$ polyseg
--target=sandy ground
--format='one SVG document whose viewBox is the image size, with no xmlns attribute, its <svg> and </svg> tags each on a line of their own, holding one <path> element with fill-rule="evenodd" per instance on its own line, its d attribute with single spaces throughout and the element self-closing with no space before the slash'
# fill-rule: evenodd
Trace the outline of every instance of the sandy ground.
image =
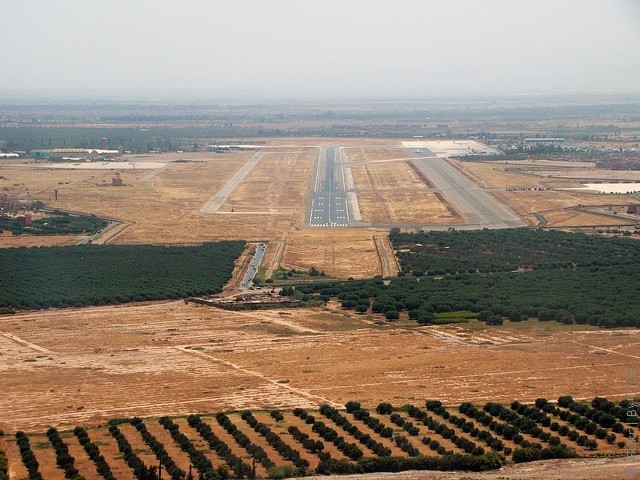
<svg viewBox="0 0 640 480">
<path fill-rule="evenodd" d="M 455 212 L 441 194 L 429 192 L 408 192 L 379 191 L 375 192 L 362 192 L 358 194 L 358 200 L 363 221 L 375 224 L 384 224 L 388 225 L 399 224 L 409 225 L 414 224 L 428 225 L 433 224 L 453 224 L 460 223 L 464 220 Z"/>
<path fill-rule="evenodd" d="M 291 138 L 248 141 L 265 147 L 263 158 L 231 195 L 218 214 L 200 214 L 200 208 L 222 188 L 256 150 L 248 150 L 220 153 L 206 152 L 128 156 L 125 160 L 156 163 L 170 163 L 171 167 L 148 179 L 148 170 L 124 169 L 120 171 L 125 187 L 100 186 L 111 182 L 112 171 L 35 169 L 28 163 L 14 162 L 0 166 L 0 185 L 9 194 L 25 200 L 42 200 L 52 207 L 89 213 L 125 221 L 129 225 L 108 239 L 108 243 L 190 243 L 235 238 L 257 241 L 269 241 L 274 244 L 272 266 L 303 268 L 317 267 L 334 276 L 366 276 L 379 273 L 381 268 L 372 238 L 381 231 L 346 229 L 335 232 L 311 232 L 303 227 L 306 204 L 315 157 L 314 145 L 342 145 L 352 162 L 376 162 L 407 157 L 407 152 L 395 139 L 365 139 Z M 498 162 L 453 162 L 482 187 L 493 189 L 492 193 L 534 227 L 540 222 L 533 213 L 544 216 L 550 226 L 567 227 L 590 225 L 616 225 L 625 222 L 616 218 L 573 211 L 566 208 L 584 205 L 636 202 L 627 195 L 604 195 L 575 191 L 505 191 L 513 187 L 573 187 L 579 183 L 532 174 L 537 168 L 560 172 L 588 171 L 589 164 L 539 161 L 521 164 Z M 428 179 L 421 178 L 408 162 L 397 161 L 389 163 L 353 164 L 352 172 L 363 221 L 390 225 L 416 222 L 420 224 L 455 223 L 459 220 L 446 202 L 446 195 L 440 196 L 431 191 Z M 77 243 L 78 238 L 70 236 L 38 237 L 0 235 L 0 246 L 63 245 Z M 54 190 L 58 190 L 58 201 L 54 200 Z"/>
<path fill-rule="evenodd" d="M 494 192 L 494 195 L 501 199 L 514 210 L 517 214 L 526 219 L 533 225 L 537 225 L 538 221 L 533 214 L 538 213 L 544 216 L 548 221 L 550 227 L 595 226 L 600 225 L 604 226 L 625 224 L 629 223 L 629 219 L 604 216 L 578 212 L 570 209 L 570 207 L 597 205 L 617 205 L 639 202 L 628 195 L 603 195 L 591 192 L 554 190 L 548 191 L 522 191 Z"/>
<path fill-rule="evenodd" d="M 583 185 L 571 178 L 588 178 L 606 180 L 616 174 L 615 178 L 626 177 L 630 180 L 636 178 L 637 172 L 615 172 L 593 168 L 593 164 L 574 162 L 554 162 L 540 161 L 518 162 L 473 162 L 452 160 L 453 164 L 484 188 L 493 189 L 493 194 L 532 226 L 538 225 L 539 220 L 533 213 L 541 215 L 547 220 L 550 227 L 612 226 L 629 223 L 628 219 L 610 217 L 571 210 L 570 207 L 597 205 L 618 205 L 639 202 L 629 195 L 604 195 L 591 191 L 569 190 L 559 190 L 566 188 L 576 188 Z M 533 190 L 537 188 L 550 190 Z"/>
<path fill-rule="evenodd" d="M 244 212 L 285 213 L 304 216 L 309 186 L 309 179 L 315 162 L 316 154 L 315 149 L 308 149 L 301 152 L 293 153 L 268 153 L 263 155 L 259 163 L 247 176 L 234 191 L 220 210 L 226 212 Z"/>
<path fill-rule="evenodd" d="M 68 235 L 53 235 L 41 236 L 19 235 L 12 235 L 8 232 L 4 232 L 3 234 L 0 234 L 0 248 L 19 247 L 46 246 L 57 246 L 72 245 L 78 243 L 83 237 Z"/>
<path fill-rule="evenodd" d="M 429 190 L 431 186 L 426 179 L 421 177 L 409 162 L 397 161 L 386 163 L 374 163 L 387 160 L 408 158 L 407 152 L 401 148 L 387 148 L 361 147 L 347 149 L 351 162 L 374 162 L 355 164 L 351 169 L 363 222 L 378 224 L 411 224 L 456 223 L 462 220 L 451 208 L 444 197 Z"/>
<path fill-rule="evenodd" d="M 473 324 L 468 327 L 419 327 L 413 322 L 375 325 L 376 317 L 356 315 L 336 308 L 250 312 L 228 312 L 181 302 L 160 303 L 25 313 L 0 318 L 0 381 L 3 386 L 0 426 L 7 432 L 38 429 L 48 425 L 70 427 L 78 424 L 91 425 L 115 416 L 181 415 L 225 409 L 312 406 L 325 402 L 340 405 L 356 399 L 371 407 L 384 400 L 397 405 L 423 402 L 426 397 L 439 398 L 448 403 L 524 400 L 570 394 L 578 398 L 598 395 L 619 396 L 625 394 L 625 368 L 639 363 L 640 331 L 608 331 L 530 322 L 490 329 Z"/>
<path fill-rule="evenodd" d="M 508 465 L 497 471 L 479 473 L 465 472 L 445 472 L 411 471 L 396 473 L 384 473 L 340 476 L 339 478 L 346 480 L 474 480 L 597 480 L 605 479 L 618 480 L 638 478 L 640 470 L 640 459 L 636 457 L 626 458 L 581 459 L 543 461 Z M 322 479 L 322 476 L 306 477 L 306 479 Z"/>
<path fill-rule="evenodd" d="M 381 263 L 375 246 L 373 233 L 366 229 L 311 229 L 293 232 L 287 236 L 282 254 L 281 263 L 282 268 L 310 269 L 313 265 L 319 270 L 333 276 L 361 278 L 371 277 L 381 273 Z"/>
</svg>

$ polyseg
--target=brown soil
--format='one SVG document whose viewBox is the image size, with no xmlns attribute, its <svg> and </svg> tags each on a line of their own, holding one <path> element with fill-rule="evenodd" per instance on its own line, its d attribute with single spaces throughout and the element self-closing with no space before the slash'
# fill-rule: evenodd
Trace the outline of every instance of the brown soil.
<svg viewBox="0 0 640 480">
<path fill-rule="evenodd" d="M 543 461 L 520 464 L 513 464 L 507 465 L 496 471 L 477 473 L 455 471 L 451 472 L 411 471 L 396 473 L 374 473 L 363 475 L 352 475 L 340 476 L 341 480 L 360 480 L 364 478 L 368 480 L 559 480 L 599 480 L 603 479 L 620 480 L 637 477 L 640 470 L 640 464 L 636 457 L 624 458 L 599 458 Z M 316 477 L 304 477 L 310 480 Z"/>
<path fill-rule="evenodd" d="M 292 268 L 308 270 L 313 266 L 329 275 L 341 277 L 353 276 L 355 278 L 370 277 L 380 274 L 381 267 L 371 231 L 354 229 L 312 229 L 293 233 L 287 236 L 282 258 L 281 266 L 288 269 Z"/>
<path fill-rule="evenodd" d="M 98 446 L 102 455 L 108 460 L 109 466 L 114 476 L 118 479 L 134 480 L 134 475 L 131 469 L 122 458 L 115 440 L 110 434 L 106 428 L 93 428 L 87 430 L 90 440 Z"/>
<path fill-rule="evenodd" d="M 603 331 L 589 327 L 567 326 L 531 321 L 491 328 L 474 321 L 467 326 L 421 327 L 404 319 L 394 324 L 375 325 L 376 316 L 354 314 L 335 307 L 254 312 L 232 312 L 181 302 L 45 311 L 0 318 L 0 380 L 5 388 L 0 403 L 0 427 L 9 433 L 21 429 L 36 432 L 49 425 L 64 427 L 95 424 L 116 416 L 186 415 L 190 413 L 248 408 L 307 408 L 324 403 L 339 405 L 355 399 L 370 407 L 387 400 L 396 405 L 422 402 L 428 396 L 448 403 L 525 400 L 570 394 L 577 398 L 598 396 L 624 396 L 624 369 L 637 364 L 640 333 L 635 330 Z"/>
</svg>

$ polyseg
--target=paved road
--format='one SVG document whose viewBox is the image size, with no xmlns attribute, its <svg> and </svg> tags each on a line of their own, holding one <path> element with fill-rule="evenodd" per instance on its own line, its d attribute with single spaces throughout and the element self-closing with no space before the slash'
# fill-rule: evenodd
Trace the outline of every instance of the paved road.
<svg viewBox="0 0 640 480">
<path fill-rule="evenodd" d="M 236 173 L 219 192 L 203 205 L 200 211 L 202 213 L 216 213 L 228 198 L 233 191 L 259 161 L 263 154 L 262 152 L 258 152 L 249 159 Z"/>
<path fill-rule="evenodd" d="M 265 243 L 261 243 L 258 247 L 250 264 L 246 274 L 242 282 L 242 287 L 248 288 L 255 277 L 257 273 L 265 253 L 266 247 Z"/>
<path fill-rule="evenodd" d="M 140 181 L 144 182 L 148 182 L 154 178 L 155 177 L 172 167 L 172 163 L 167 163 L 167 164 L 162 167 L 161 167 L 150 172 L 144 176 L 140 178 Z"/>
<path fill-rule="evenodd" d="M 311 227 L 347 227 L 349 223 L 349 218 L 343 173 L 343 168 L 335 168 L 338 149 L 331 147 L 322 147 L 319 153 L 316 165 L 313 196 L 307 218 L 307 225 Z"/>
<path fill-rule="evenodd" d="M 526 226 L 526 224 L 504 205 L 450 164 L 444 159 L 438 157 L 427 149 L 422 148 L 418 151 L 413 149 L 407 149 L 412 157 L 417 155 L 422 158 L 411 160 L 415 166 L 432 184 L 438 190 L 442 193 L 456 211 L 465 218 L 465 222 L 461 225 L 453 226 L 457 228 L 463 225 L 468 228 L 509 228 Z"/>
</svg>

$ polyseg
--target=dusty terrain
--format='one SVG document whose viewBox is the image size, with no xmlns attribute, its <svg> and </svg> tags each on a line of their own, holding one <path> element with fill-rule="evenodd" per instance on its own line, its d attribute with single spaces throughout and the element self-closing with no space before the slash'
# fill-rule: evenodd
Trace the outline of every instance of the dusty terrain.
<svg viewBox="0 0 640 480">
<path fill-rule="evenodd" d="M 313 266 L 322 271 L 333 276 L 345 277 L 364 278 L 380 274 L 382 268 L 371 231 L 359 229 L 310 229 L 302 231 L 297 231 L 288 235 L 284 244 L 280 263 L 283 268 L 309 269 Z"/>
<path fill-rule="evenodd" d="M 223 212 L 250 213 L 250 212 L 283 214 L 304 215 L 307 196 L 309 188 L 309 179 L 317 154 L 314 148 L 291 153 L 267 153 L 262 156 L 259 162 L 233 192 L 219 211 Z"/>
<path fill-rule="evenodd" d="M 625 225 L 631 223 L 628 218 L 593 214 L 576 208 L 598 205 L 622 205 L 640 202 L 630 195 L 600 194 L 592 191 L 566 190 L 582 186 L 576 179 L 607 180 L 613 178 L 623 178 L 631 180 L 637 177 L 637 172 L 596 169 L 593 163 L 532 161 L 522 162 L 476 162 L 451 160 L 460 170 L 484 188 L 491 190 L 493 195 L 508 206 L 531 226 L 539 225 L 540 219 L 535 214 L 544 218 L 549 227 L 567 228 L 574 227 Z"/>
<path fill-rule="evenodd" d="M 358 400 L 371 407 L 384 400 L 397 405 L 422 403 L 425 398 L 439 398 L 447 403 L 532 400 L 542 395 L 553 399 L 564 393 L 583 398 L 604 395 L 620 399 L 625 393 L 625 368 L 638 364 L 639 331 L 631 330 L 603 331 L 575 326 L 529 322 L 488 329 L 478 322 L 467 326 L 421 327 L 410 321 L 378 325 L 375 318 L 329 308 L 231 312 L 180 302 L 159 303 L 24 313 L 0 318 L 0 381 L 2 388 L 0 428 L 10 432 L 20 429 L 31 431 L 50 425 L 67 427 L 79 424 L 90 425 L 120 416 L 180 415 L 225 409 L 310 406 L 326 403 L 342 405 L 349 400 Z"/>
<path fill-rule="evenodd" d="M 408 157 L 407 151 L 401 148 L 371 148 L 362 147 L 345 149 L 353 165 L 351 168 L 363 222 L 378 224 L 415 224 L 458 223 L 462 220 L 446 201 L 445 197 L 432 191 L 428 180 L 420 175 L 410 162 L 400 160 Z"/>
<path fill-rule="evenodd" d="M 433 224 L 458 225 L 462 220 L 449 204 L 446 193 L 434 192 L 431 185 L 405 159 L 409 154 L 397 139 L 293 138 L 289 139 L 249 139 L 246 143 L 259 145 L 264 153 L 258 163 L 233 191 L 216 214 L 200 213 L 202 206 L 219 192 L 257 150 L 127 156 L 130 161 L 169 165 L 159 169 L 80 170 L 36 169 L 30 161 L 16 161 L 0 166 L 0 185 L 8 194 L 24 200 L 41 200 L 51 207 L 84 212 L 123 221 L 124 225 L 103 239 L 109 243 L 192 243 L 232 238 L 271 242 L 266 259 L 270 271 L 277 267 L 306 269 L 315 266 L 330 275 L 363 277 L 381 273 L 383 267 L 372 238 L 385 232 L 368 229 L 307 229 L 303 227 L 317 145 L 340 145 L 352 164 L 351 171 L 363 222 L 384 225 L 407 224 Z M 504 203 L 531 226 L 539 225 L 542 219 L 551 227 L 613 226 L 631 223 L 628 218 L 600 215 L 586 211 L 581 206 L 639 203 L 629 195 L 603 195 L 592 192 L 562 189 L 579 187 L 576 177 L 611 179 L 611 172 L 593 169 L 590 163 L 549 161 L 509 162 L 452 161 L 461 171 Z M 20 237 L 0 235 L 0 246 L 66 245 L 79 242 L 78 236 Z M 125 187 L 106 186 L 116 172 L 121 174 Z M 58 200 L 54 200 L 54 190 L 58 190 Z M 630 172 L 614 172 L 624 176 Z"/>
<path fill-rule="evenodd" d="M 640 467 L 640 459 L 636 456 L 627 458 L 617 458 L 556 460 L 507 465 L 496 471 L 480 473 L 458 472 L 410 471 L 396 473 L 376 473 L 364 475 L 349 475 L 339 477 L 345 480 L 359 480 L 365 478 L 369 480 L 506 480 L 599 480 L 603 479 L 618 480 L 637 478 Z M 320 480 L 321 476 L 306 477 Z"/>
</svg>

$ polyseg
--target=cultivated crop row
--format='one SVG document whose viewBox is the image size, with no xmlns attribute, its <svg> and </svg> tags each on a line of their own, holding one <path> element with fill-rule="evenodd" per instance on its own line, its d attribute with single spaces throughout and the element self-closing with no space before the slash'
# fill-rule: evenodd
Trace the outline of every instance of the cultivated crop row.
<svg viewBox="0 0 640 480">
<path fill-rule="evenodd" d="M 498 467 L 505 463 L 580 456 L 626 454 L 624 439 L 634 438 L 635 432 L 630 426 L 619 421 L 634 404 L 627 402 L 616 403 L 598 397 L 589 404 L 574 401 L 571 397 L 562 397 L 555 403 L 541 398 L 531 405 L 516 401 L 506 406 L 491 401 L 480 407 L 466 401 L 456 407 L 446 407 L 438 400 L 427 400 L 423 408 L 411 405 L 397 408 L 388 403 L 380 403 L 374 411 L 363 408 L 359 402 L 348 402 L 344 411 L 325 404 L 315 413 L 298 408 L 289 413 L 276 411 L 255 415 L 250 411 L 235 413 L 219 413 L 212 417 L 188 416 L 186 423 L 166 417 L 159 418 L 159 423 L 169 434 L 159 436 L 151 434 L 148 421 L 137 418 L 114 421 L 108 428 L 113 443 L 129 469 L 124 475 L 125 480 L 157 480 L 160 476 L 174 480 L 269 477 L 280 478 L 318 473 L 354 473 L 411 469 L 463 469 L 479 471 Z M 58 469 L 66 478 L 76 480 L 99 477 L 108 480 L 120 478 L 113 469 L 113 450 L 91 440 L 92 433 L 80 426 L 72 430 L 83 450 L 72 450 L 84 454 L 93 463 L 75 461 L 67 443 L 68 434 L 60 434 L 56 428 L 49 428 L 44 439 L 35 441 L 37 448 L 33 449 L 30 437 L 23 432 L 16 432 L 15 441 L 20 457 L 8 460 L 24 464 L 30 480 L 43 480 L 43 472 Z M 133 448 L 131 441 L 149 448 L 148 453 Z M 152 452 L 156 465 L 144 464 Z M 185 457 L 173 458 L 170 452 L 184 452 Z M 40 453 L 41 448 L 50 448 L 55 455 Z M 135 429 L 120 429 L 121 424 L 131 424 Z M 95 466 L 95 471 L 84 471 L 88 465 Z M 187 457 L 189 469 L 181 468 L 177 461 L 184 467 Z"/>
</svg>

